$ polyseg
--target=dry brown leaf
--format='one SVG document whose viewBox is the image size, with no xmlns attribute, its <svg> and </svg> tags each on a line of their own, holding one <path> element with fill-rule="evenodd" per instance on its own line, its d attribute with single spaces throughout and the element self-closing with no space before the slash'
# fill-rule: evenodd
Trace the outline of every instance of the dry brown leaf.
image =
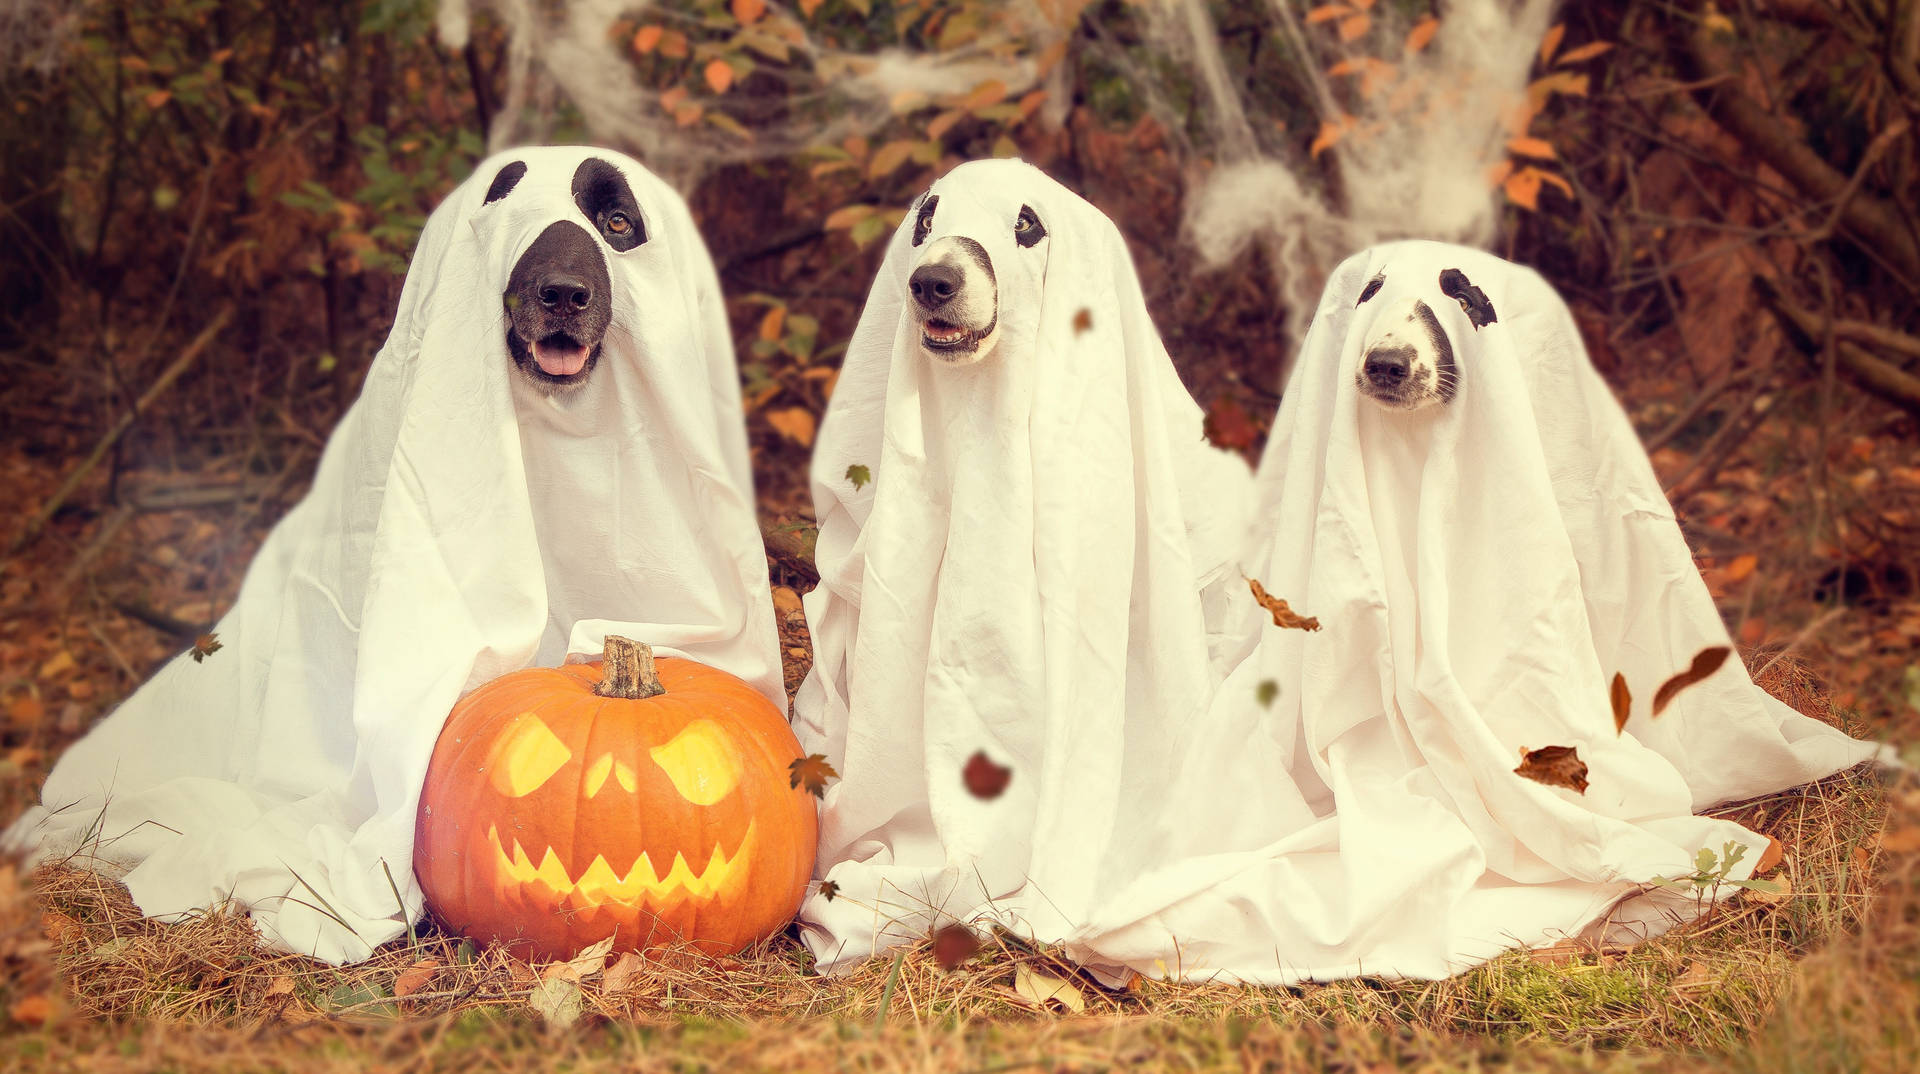
<svg viewBox="0 0 1920 1074">
<path fill-rule="evenodd" d="M 1280 627 L 1316 631 L 1321 629 L 1319 621 L 1314 617 L 1301 616 L 1293 611 L 1285 600 L 1271 596 L 1257 579 L 1247 578 L 1254 599 L 1271 614 L 1274 625 Z"/>
<path fill-rule="evenodd" d="M 63 943 L 68 934 L 78 928 L 77 922 L 69 916 L 55 910 L 46 910 L 41 913 L 41 927 L 46 936 L 55 943 Z"/>
<path fill-rule="evenodd" d="M 1072 324 L 1076 335 L 1082 334 L 1092 328 L 1092 316 L 1089 308 L 1081 308 L 1074 316 Z"/>
<path fill-rule="evenodd" d="M 1616 728 L 1616 735 L 1622 733 L 1630 715 L 1631 695 L 1622 673 L 1615 672 L 1610 689 L 1610 702 Z"/>
<path fill-rule="evenodd" d="M 1559 966 L 1575 963 L 1591 954 L 1590 948 L 1583 942 L 1573 939 L 1563 939 L 1549 946 L 1531 949 L 1528 953 L 1531 960 L 1544 965 Z"/>
<path fill-rule="evenodd" d="M 1012 772 L 1011 768 L 996 764 L 982 751 L 977 751 L 967 762 L 963 770 L 963 782 L 970 793 L 980 799 L 991 800 L 1000 796 L 1010 783 Z"/>
<path fill-rule="evenodd" d="M 1749 888 L 1742 891 L 1747 900 L 1765 905 L 1778 905 L 1784 903 L 1792 894 L 1792 885 L 1789 876 L 1782 875 L 1769 882 L 1777 886 L 1777 890 L 1770 891 Z"/>
<path fill-rule="evenodd" d="M 602 990 L 608 994 L 617 994 L 626 990 L 644 966 L 644 960 L 633 951 L 622 952 L 614 963 L 604 971 L 602 978 Z"/>
<path fill-rule="evenodd" d="M 1710 986 L 1713 982 L 1713 975 L 1705 963 L 1698 961 L 1690 962 L 1685 970 L 1672 981 L 1672 987 L 1679 990 L 1690 990 Z"/>
<path fill-rule="evenodd" d="M 393 987 L 393 995 L 398 998 L 403 998 L 421 990 L 428 984 L 441 966 L 440 961 L 436 958 L 429 958 L 414 963 L 396 977 Z"/>
<path fill-rule="evenodd" d="M 54 1004 L 50 997 L 44 993 L 35 993 L 15 1001 L 8 1009 L 8 1015 L 14 1022 L 24 1025 L 37 1027 L 45 1025 L 54 1016 Z"/>
<path fill-rule="evenodd" d="M 1579 759 L 1576 747 L 1548 746 L 1535 750 L 1521 749 L 1522 763 L 1513 771 L 1518 775 L 1546 785 L 1568 789 L 1583 794 L 1589 785 L 1587 778 L 1588 766 Z"/>
<path fill-rule="evenodd" d="M 1049 1001 L 1060 1003 L 1063 1007 L 1075 1013 L 1084 1013 L 1086 1000 L 1077 987 L 1068 981 L 1038 972 L 1024 963 L 1016 966 L 1014 989 L 1016 993 L 1036 1006 L 1044 1007 Z"/>
<path fill-rule="evenodd" d="M 951 971 L 956 969 L 979 950 L 981 945 L 979 938 L 972 930 L 963 924 L 951 923 L 936 931 L 931 939 L 931 949 L 934 960 L 942 969 Z"/>
<path fill-rule="evenodd" d="M 1702 650 L 1694 657 L 1688 669 L 1672 677 L 1662 684 L 1656 693 L 1652 707 L 1652 715 L 1657 717 L 1679 692 L 1705 679 L 1719 669 L 1732 651 L 1728 646 L 1713 646 Z"/>
<path fill-rule="evenodd" d="M 41 699 L 30 694 L 18 697 L 9 705 L 9 718 L 16 728 L 27 730 L 38 724 L 45 716 L 45 706 Z"/>
<path fill-rule="evenodd" d="M 292 978 L 285 976 L 276 976 L 270 983 L 265 993 L 266 997 L 273 998 L 291 995 L 294 991 L 295 985 Z"/>
<path fill-rule="evenodd" d="M 816 419 L 809 409 L 797 406 L 767 412 L 766 417 L 770 425 L 784 437 L 803 447 L 811 446 L 816 428 Z"/>
<path fill-rule="evenodd" d="M 822 880 L 818 886 L 818 892 L 826 901 L 830 902 L 837 896 L 839 889 L 837 882 L 832 880 Z"/>
<path fill-rule="evenodd" d="M 790 787 L 804 790 L 818 798 L 823 797 L 827 781 L 839 777 L 837 773 L 827 760 L 824 754 L 811 754 L 791 762 L 789 766 Z"/>
<path fill-rule="evenodd" d="M 1768 846 L 1754 867 L 1753 875 L 1758 876 L 1772 871 L 1780 866 L 1784 859 L 1786 847 L 1782 841 L 1769 836 Z"/>
</svg>

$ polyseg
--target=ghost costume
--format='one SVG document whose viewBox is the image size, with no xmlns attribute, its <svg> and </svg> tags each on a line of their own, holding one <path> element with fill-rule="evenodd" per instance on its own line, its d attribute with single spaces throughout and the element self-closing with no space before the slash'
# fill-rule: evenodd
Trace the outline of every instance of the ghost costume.
<svg viewBox="0 0 1920 1074">
<path fill-rule="evenodd" d="M 1645 936 L 1699 913 L 1696 901 L 1660 889 L 1618 906 L 1652 880 L 1690 875 L 1701 849 L 1746 848 L 1731 877 L 1748 877 L 1767 839 L 1695 811 L 1804 784 L 1872 757 L 1875 749 L 1790 709 L 1754 685 L 1736 658 L 1652 715 L 1655 690 L 1704 648 L 1731 643 L 1632 426 L 1587 358 L 1566 304 L 1534 273 L 1478 251 L 1410 241 L 1371 249 L 1341 264 L 1327 285 L 1259 468 L 1255 523 L 1265 537 L 1247 557 L 1248 571 L 1323 629 L 1283 629 L 1247 600 L 1249 650 L 1187 737 L 1157 838 L 1188 846 L 1188 858 L 1118 892 L 1068 947 L 1079 958 L 1165 976 L 1272 984 L 1361 975 L 1439 979 L 1512 948 L 1548 944 L 1589 927 Z M 1412 297 L 1429 304 L 1456 357 L 1457 393 L 1449 402 L 1409 412 L 1390 410 L 1361 395 L 1356 379 L 1371 321 Z M 1516 775 L 1522 750 L 1571 746 L 1588 768 L 1585 794 Z M 1437 283 L 1446 269 L 1459 270 L 1489 299 L 1495 320 L 1478 326 Z M 1617 734 L 1608 686 L 1618 671 L 1633 695 L 1629 719 Z"/>
<path fill-rule="evenodd" d="M 418 244 L 389 339 L 372 364 L 364 389 L 328 442 L 309 494 L 270 532 L 217 632 L 223 647 L 201 662 L 177 657 L 59 760 L 37 806 L 7 831 L 9 845 L 128 869 L 123 878 L 142 912 L 162 918 L 230 902 L 247 909 L 267 942 L 337 964 L 364 958 L 422 913 L 411 865 L 417 799 L 439 727 L 459 696 L 504 672 L 598 652 L 609 631 L 736 673 L 776 703 L 784 703 L 765 561 L 755 516 L 734 355 L 714 268 L 681 198 L 630 158 L 597 149 L 527 148 L 489 159 L 433 213 Z M 591 378 L 570 393 L 550 398 L 510 366 L 501 296 L 517 259 L 549 224 L 568 219 L 597 234 L 574 199 L 575 170 L 592 157 L 612 163 L 637 199 L 647 241 L 622 253 L 597 240 L 612 281 L 612 322 Z M 488 203 L 489 184 L 514 160 L 527 166 L 512 188 Z"/>
<path fill-rule="evenodd" d="M 1058 939 L 1078 924 L 1097 897 L 1143 867 L 1133 829 L 1171 775 L 1174 745 L 1218 681 L 1208 645 L 1218 642 L 1251 483 L 1245 463 L 1205 443 L 1200 412 L 1182 385 L 1152 324 L 1125 244 L 1111 220 L 1036 169 L 1012 160 L 963 164 L 931 187 L 937 206 L 919 246 L 913 213 L 893 237 L 855 333 L 811 465 L 821 583 L 805 600 L 817 660 L 795 699 L 796 730 L 806 751 L 824 753 L 842 777 L 825 790 L 817 875 L 835 887 L 811 894 L 802 909 L 803 937 L 829 973 L 885 948 L 924 937 L 937 923 L 986 916 L 1032 936 Z M 907 283 L 924 250 L 952 235 L 972 238 L 992 261 L 1000 341 L 974 364 L 948 364 L 926 354 Z M 1028 246 L 1014 232 L 1026 209 L 1046 234 Z M 996 796 L 992 772 L 1011 774 Z"/>
</svg>

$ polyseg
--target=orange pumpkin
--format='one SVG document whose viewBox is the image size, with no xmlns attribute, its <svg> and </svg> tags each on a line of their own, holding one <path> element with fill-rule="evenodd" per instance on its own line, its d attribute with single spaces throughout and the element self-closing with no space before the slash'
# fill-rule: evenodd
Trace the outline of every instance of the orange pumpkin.
<svg viewBox="0 0 1920 1074">
<path fill-rule="evenodd" d="M 806 791 L 791 786 L 787 768 L 801 750 L 783 715 L 744 680 L 683 658 L 653 660 L 649 647 L 610 636 L 603 662 L 516 671 L 480 687 L 455 706 L 437 741 L 418 810 L 414 866 L 430 907 L 442 922 L 480 942 L 501 942 L 530 957 L 561 958 L 611 935 L 620 950 L 687 941 L 713 954 L 733 952 L 783 927 L 797 911 L 811 874 L 817 840 L 817 812 Z"/>
</svg>

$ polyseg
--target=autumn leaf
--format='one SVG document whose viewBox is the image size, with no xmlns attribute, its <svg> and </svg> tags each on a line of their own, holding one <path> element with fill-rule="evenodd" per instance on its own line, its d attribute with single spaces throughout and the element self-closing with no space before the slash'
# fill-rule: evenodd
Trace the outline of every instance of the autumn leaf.
<svg viewBox="0 0 1920 1074">
<path fill-rule="evenodd" d="M 742 26 L 748 26 L 759 20 L 766 13 L 766 5 L 765 0 L 731 0 L 731 10 L 734 16 Z"/>
<path fill-rule="evenodd" d="M 617 994 L 625 990 L 645 964 L 639 955 L 631 951 L 626 951 L 609 967 L 603 972 L 601 988 L 606 994 Z"/>
<path fill-rule="evenodd" d="M 809 18 L 819 10 L 823 5 L 826 0 L 799 0 L 798 4 L 803 14 Z"/>
<path fill-rule="evenodd" d="M 540 1016 L 549 1031 L 563 1031 L 571 1028 L 581 1017 L 584 1011 L 584 1003 L 579 985 L 573 981 L 558 977 L 538 980 L 529 992 L 528 1005 Z"/>
<path fill-rule="evenodd" d="M 1078 988 L 1068 981 L 1039 972 L 1023 963 L 1016 966 L 1014 992 L 1036 1007 L 1045 1007 L 1050 1000 L 1075 1013 L 1083 1013 L 1085 1009 L 1085 1000 Z"/>
<path fill-rule="evenodd" d="M 1735 558 L 1722 572 L 1722 578 L 1729 583 L 1737 583 L 1744 580 L 1753 574 L 1757 566 L 1758 556 L 1751 554 L 1744 554 Z"/>
<path fill-rule="evenodd" d="M 818 892 L 826 901 L 830 902 L 839 894 L 839 886 L 835 880 L 822 880 L 818 887 Z"/>
<path fill-rule="evenodd" d="M 690 53 L 689 43 L 685 34 L 679 31 L 668 31 L 662 35 L 658 45 L 658 50 L 661 56 L 673 59 L 686 59 Z"/>
<path fill-rule="evenodd" d="M 658 24 L 644 26 L 637 30 L 631 42 L 634 51 L 638 54 L 644 55 L 653 51 L 660 43 L 664 33 L 664 28 Z"/>
<path fill-rule="evenodd" d="M 1326 21 L 1330 21 L 1353 13 L 1353 9 L 1346 4 L 1336 3 L 1330 3 L 1322 5 L 1311 10 L 1306 15 L 1305 22 L 1310 25 Z"/>
<path fill-rule="evenodd" d="M 1555 66 L 1568 66 L 1600 55 L 1610 50 L 1613 46 L 1610 42 L 1600 41 L 1595 41 L 1568 51 L 1562 55 Z"/>
<path fill-rule="evenodd" d="M 1565 24 L 1555 24 L 1547 31 L 1542 40 L 1539 49 L 1539 62 L 1543 65 L 1548 63 L 1563 39 L 1565 31 Z"/>
<path fill-rule="evenodd" d="M 1517 155 L 1546 159 L 1556 159 L 1556 153 L 1552 145 L 1543 139 L 1530 136 L 1522 136 L 1509 139 L 1505 146 L 1509 151 Z"/>
<path fill-rule="evenodd" d="M 907 161 L 916 145 L 910 140 L 896 140 L 882 146 L 873 153 L 868 170 L 868 178 L 873 179 L 882 178 L 894 172 Z"/>
<path fill-rule="evenodd" d="M 8 1008 L 8 1015 L 11 1020 L 21 1025 L 30 1026 L 42 1026 L 52 1019 L 55 1009 L 52 1000 L 44 993 L 35 993 L 14 1001 Z"/>
<path fill-rule="evenodd" d="M 1215 399 L 1206 412 L 1202 431 L 1215 446 L 1231 450 L 1249 448 L 1257 439 L 1260 432 L 1242 405 L 1233 397 L 1223 395 Z"/>
<path fill-rule="evenodd" d="M 1410 55 L 1422 51 L 1432 40 L 1437 32 L 1439 24 L 1437 18 L 1430 14 L 1420 19 L 1409 31 L 1405 44 L 1405 52 Z"/>
<path fill-rule="evenodd" d="M 962 772 L 964 785 L 972 795 L 983 800 L 992 800 L 1003 794 L 1011 780 L 1012 770 L 993 762 L 984 751 L 977 751 L 967 762 Z"/>
<path fill-rule="evenodd" d="M 1263 708 L 1270 708 L 1279 693 L 1279 683 L 1271 678 L 1260 682 L 1256 689 L 1256 699 Z"/>
<path fill-rule="evenodd" d="M 1631 695 L 1622 673 L 1616 673 L 1612 680 L 1609 694 L 1617 735 L 1622 733 L 1629 718 L 1631 701 Z"/>
<path fill-rule="evenodd" d="M 393 996 L 403 998 L 419 991 L 426 986 L 437 972 L 441 965 L 438 959 L 430 958 L 414 963 L 396 977 L 393 987 Z"/>
<path fill-rule="evenodd" d="M 196 639 L 190 651 L 194 662 L 201 663 L 206 658 L 224 647 L 218 639 L 217 633 L 210 632 L 201 635 Z"/>
<path fill-rule="evenodd" d="M 1906 826 L 1898 829 L 1884 830 L 1877 835 L 1877 841 L 1880 849 L 1889 853 L 1904 854 L 1920 852 L 1920 826 Z"/>
<path fill-rule="evenodd" d="M 1770 872 L 1781 865 L 1784 859 L 1785 849 L 1785 844 L 1778 839 L 1768 836 L 1768 845 L 1756 864 L 1752 875 L 1757 876 Z"/>
<path fill-rule="evenodd" d="M 1006 97 L 1008 88 L 1004 82 L 996 79 L 989 79 L 979 84 L 964 98 L 955 107 L 968 111 L 975 111 L 996 104 Z"/>
<path fill-rule="evenodd" d="M 872 481 L 871 473 L 869 467 L 863 464 L 852 464 L 847 467 L 844 477 L 857 491 Z"/>
<path fill-rule="evenodd" d="M 1247 578 L 1254 599 L 1271 614 L 1275 626 L 1285 628 L 1318 631 L 1321 627 L 1317 618 L 1302 616 L 1296 613 L 1290 608 L 1285 600 L 1271 596 L 1257 579 Z"/>
<path fill-rule="evenodd" d="M 790 787 L 804 789 L 817 798 L 823 797 L 828 780 L 838 778 L 838 774 L 828 762 L 824 754 L 811 754 L 791 762 L 789 766 Z"/>
<path fill-rule="evenodd" d="M 762 319 L 758 331 L 759 338 L 764 341 L 775 342 L 781 338 L 782 330 L 785 322 L 787 310 L 784 305 L 776 305 L 769 309 Z"/>
<path fill-rule="evenodd" d="M 1518 170 L 1506 178 L 1503 184 L 1503 189 L 1510 202 L 1529 210 L 1538 210 L 1538 196 L 1542 180 L 1542 173 L 1530 166 Z"/>
<path fill-rule="evenodd" d="M 953 971 L 979 951 L 981 944 L 979 938 L 970 928 L 958 923 L 951 923 L 934 932 L 931 943 L 934 960 L 943 970 Z"/>
<path fill-rule="evenodd" d="M 735 75 L 731 66 L 722 59 L 714 59 L 708 63 L 704 70 L 705 80 L 715 93 L 724 94 L 733 83 Z"/>
<path fill-rule="evenodd" d="M 1579 759 L 1576 747 L 1548 746 L 1537 750 L 1521 748 L 1522 762 L 1514 771 L 1517 775 L 1551 786 L 1565 788 L 1583 795 L 1589 784 L 1587 778 L 1588 766 Z"/>
<path fill-rule="evenodd" d="M 1661 685 L 1655 695 L 1651 713 L 1657 718 L 1680 691 L 1698 683 L 1717 671 L 1731 653 L 1731 649 L 1726 646 L 1713 646 L 1702 650 L 1694 657 L 1688 669 L 1674 676 Z"/>
<path fill-rule="evenodd" d="M 791 407 L 767 412 L 766 419 L 785 438 L 804 447 L 811 445 L 816 427 L 816 420 L 811 412 L 803 407 Z"/>
<path fill-rule="evenodd" d="M 1072 326 L 1077 336 L 1084 333 L 1092 328 L 1092 315 L 1090 309 L 1082 307 L 1074 316 Z"/>
<path fill-rule="evenodd" d="M 1356 14 L 1341 20 L 1338 24 L 1338 32 L 1339 40 L 1343 42 L 1350 42 L 1365 34 L 1371 26 L 1371 17 L 1365 14 Z"/>
<path fill-rule="evenodd" d="M 1352 122 L 1350 118 L 1342 116 L 1334 120 L 1324 121 L 1309 147 L 1310 157 L 1316 158 L 1323 151 L 1338 142 L 1351 128 Z"/>
<path fill-rule="evenodd" d="M 825 230 L 832 230 L 850 228 L 860 221 L 872 216 L 878 211 L 876 206 L 865 204 L 855 204 L 842 207 L 828 215 L 822 225 Z"/>
</svg>

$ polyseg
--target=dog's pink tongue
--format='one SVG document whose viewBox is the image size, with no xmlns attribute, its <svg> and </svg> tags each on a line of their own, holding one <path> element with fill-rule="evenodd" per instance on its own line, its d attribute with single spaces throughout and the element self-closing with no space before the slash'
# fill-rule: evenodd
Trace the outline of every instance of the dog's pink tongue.
<svg viewBox="0 0 1920 1074">
<path fill-rule="evenodd" d="M 552 376 L 570 376 L 578 373 L 584 368 L 589 350 L 583 346 L 562 346 L 536 341 L 533 345 L 534 358 L 542 370 Z"/>
</svg>

